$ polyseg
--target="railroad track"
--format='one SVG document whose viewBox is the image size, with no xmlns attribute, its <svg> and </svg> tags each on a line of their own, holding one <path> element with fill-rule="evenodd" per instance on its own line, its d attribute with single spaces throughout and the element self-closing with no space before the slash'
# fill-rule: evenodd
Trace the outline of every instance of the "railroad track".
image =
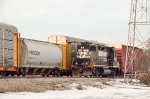
<svg viewBox="0 0 150 99">
<path fill-rule="evenodd" d="M 80 76 L 82 77 L 77 76 L 69 77 L 65 76 L 61 77 L 55 77 L 51 76 L 47 77 L 38 76 L 34 75 L 35 76 L 24 76 L 26 77 L 22 76 L 17 77 L 19 76 L 12 76 L 14 77 L 10 76 L 0 76 L 0 79 L 16 79 L 21 78 L 19 79 L 25 78 L 29 79 L 28 78 L 30 79 L 31 77 L 32 79 L 37 78 L 51 78 L 49 79 L 54 78 L 59 78 L 57 79 L 62 78 L 118 78 L 118 76 L 114 77 L 93 77 L 87 76 L 89 77 Z M 120 77 L 119 76 L 119 78 L 120 78 Z"/>
</svg>

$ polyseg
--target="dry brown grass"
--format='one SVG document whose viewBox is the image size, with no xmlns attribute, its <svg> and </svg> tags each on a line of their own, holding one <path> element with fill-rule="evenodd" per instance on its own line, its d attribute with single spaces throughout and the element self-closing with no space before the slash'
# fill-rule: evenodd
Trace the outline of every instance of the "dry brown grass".
<svg viewBox="0 0 150 99">
<path fill-rule="evenodd" d="M 11 79 L 13 78 L 5 79 L 1 79 L 0 77 L 0 93 L 9 92 L 41 92 L 49 90 L 68 90 L 68 85 L 73 83 L 77 83 L 80 85 L 76 87 L 78 88 L 76 89 L 81 90 L 83 89 L 81 85 L 79 84 L 81 83 L 85 85 L 93 86 L 93 83 L 98 82 L 105 82 L 109 80 L 109 79 L 105 78 L 107 79 L 101 78 L 19 78 Z"/>
<path fill-rule="evenodd" d="M 144 73 L 142 74 L 141 74 L 139 79 L 141 83 L 143 83 L 150 86 L 150 73 Z"/>
</svg>

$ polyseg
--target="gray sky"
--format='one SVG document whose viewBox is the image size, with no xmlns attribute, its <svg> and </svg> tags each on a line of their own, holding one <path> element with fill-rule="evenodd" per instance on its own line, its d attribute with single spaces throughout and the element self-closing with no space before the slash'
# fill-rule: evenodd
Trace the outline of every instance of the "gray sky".
<svg viewBox="0 0 150 99">
<path fill-rule="evenodd" d="M 60 34 L 86 39 L 93 40 L 105 43 L 122 43 L 126 44 L 127 40 L 129 14 L 130 10 L 130 0 L 0 0 L 0 22 L 3 22 L 11 24 L 17 26 L 22 37 L 37 39 L 42 40 L 47 40 L 50 35 L 56 34 Z"/>
</svg>

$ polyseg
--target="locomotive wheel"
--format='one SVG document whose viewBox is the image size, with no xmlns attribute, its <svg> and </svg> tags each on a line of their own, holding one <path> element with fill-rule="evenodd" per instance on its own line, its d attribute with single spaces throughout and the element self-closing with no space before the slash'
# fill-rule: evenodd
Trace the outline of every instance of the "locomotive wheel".
<svg viewBox="0 0 150 99">
<path fill-rule="evenodd" d="M 57 74 L 55 75 L 58 77 L 61 75 Z"/>
<path fill-rule="evenodd" d="M 72 73 L 71 72 L 70 77 L 72 77 Z"/>
<path fill-rule="evenodd" d="M 49 77 L 49 75 L 45 75 L 48 77 Z"/>
<path fill-rule="evenodd" d="M 60 76 L 61 77 L 64 75 L 61 73 Z"/>
<path fill-rule="evenodd" d="M 68 72 L 66 76 L 69 77 L 69 76 Z"/>
<path fill-rule="evenodd" d="M 42 74 L 42 77 L 46 76 Z"/>
<path fill-rule="evenodd" d="M 67 73 L 67 77 L 71 76 L 69 77 L 71 77 L 73 76 L 69 73 Z"/>
<path fill-rule="evenodd" d="M 67 77 L 70 77 L 68 76 L 72 77 L 72 71 L 67 71 L 67 75 L 66 73 Z"/>
<path fill-rule="evenodd" d="M 18 72 L 17 76 L 19 77 L 20 75 Z"/>
<path fill-rule="evenodd" d="M 72 75 L 72 71 L 69 72 L 70 77 L 74 76 Z"/>
</svg>

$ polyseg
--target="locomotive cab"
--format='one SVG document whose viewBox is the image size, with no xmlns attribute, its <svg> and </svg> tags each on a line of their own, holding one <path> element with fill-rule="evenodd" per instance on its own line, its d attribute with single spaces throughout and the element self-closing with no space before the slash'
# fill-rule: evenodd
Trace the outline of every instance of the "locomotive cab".
<svg viewBox="0 0 150 99">
<path fill-rule="evenodd" d="M 87 67 L 91 65 L 92 64 L 91 59 L 91 55 L 92 51 L 96 51 L 96 47 L 92 45 L 90 44 L 92 43 L 84 42 L 86 43 L 81 43 L 81 45 L 77 45 L 77 57 L 75 61 L 75 64 L 74 65 L 78 67 Z"/>
</svg>

